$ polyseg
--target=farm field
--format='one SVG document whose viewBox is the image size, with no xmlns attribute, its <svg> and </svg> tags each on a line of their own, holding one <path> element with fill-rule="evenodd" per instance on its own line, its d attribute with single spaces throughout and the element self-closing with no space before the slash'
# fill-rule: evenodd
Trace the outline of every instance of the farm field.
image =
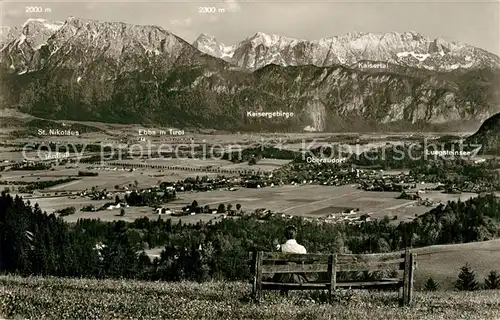
<svg viewBox="0 0 500 320">
<path fill-rule="evenodd" d="M 207 133 L 186 131 L 184 136 L 162 136 L 158 134 L 160 129 L 167 130 L 169 128 L 148 128 L 157 132 L 155 136 L 146 136 L 147 140 L 155 143 L 176 145 L 178 143 L 186 144 L 192 142 L 196 144 L 218 145 L 224 147 L 231 145 L 240 146 L 244 148 L 252 145 L 280 143 L 285 149 L 298 150 L 309 145 L 313 140 L 322 145 L 334 143 L 328 141 L 335 141 L 335 143 L 343 143 L 343 141 L 351 141 L 354 136 L 365 142 L 370 142 L 370 146 L 376 147 L 387 141 L 394 143 L 405 140 L 410 140 L 418 138 L 421 140 L 425 137 L 430 139 L 445 135 L 463 135 L 468 133 L 445 132 L 439 133 L 425 132 L 413 133 L 409 132 L 379 133 L 365 133 L 361 134 L 345 133 L 295 133 L 267 134 L 263 133 L 255 134 L 250 133 L 228 134 L 219 132 Z M 82 133 L 78 136 L 49 136 L 25 138 L 9 138 L 10 143 L 31 143 L 39 141 L 61 143 L 65 144 L 69 143 L 92 144 L 101 143 L 106 144 L 118 142 L 122 138 L 131 139 L 142 145 L 140 141 L 139 129 L 145 128 L 132 125 L 112 124 L 105 123 L 70 121 L 54 121 L 61 123 L 78 123 L 99 128 L 104 131 L 96 132 Z M 8 129 L 4 128 L 0 129 L 0 133 L 6 134 L 16 130 L 23 130 L 23 127 Z M 1 152 L 0 159 L 5 154 Z M 347 143 L 352 147 L 355 147 L 351 143 Z"/>
<path fill-rule="evenodd" d="M 24 199 L 33 205 L 37 203 L 43 211 L 49 214 L 57 210 L 69 207 L 75 207 L 76 213 L 72 215 L 63 217 L 66 222 L 75 222 L 79 219 L 99 219 L 103 221 L 112 221 L 119 220 L 131 222 L 139 218 L 144 217 L 151 219 L 158 219 L 158 215 L 151 207 L 132 207 L 126 208 L 126 215 L 120 216 L 120 209 L 107 210 L 103 210 L 95 212 L 86 212 L 80 211 L 84 206 L 93 205 L 97 208 L 113 200 L 90 200 L 86 198 L 61 196 L 51 197 L 37 197 L 31 198 L 25 197 Z M 201 214 L 178 217 L 162 215 L 163 219 L 170 218 L 173 222 L 177 222 L 181 219 L 183 223 L 190 223 L 205 222 L 222 217 L 224 214 Z"/>
<path fill-rule="evenodd" d="M 32 182 L 62 179 L 72 176 L 77 176 L 79 171 L 91 171 L 100 174 L 96 177 L 83 177 L 78 181 L 55 186 L 43 191 L 82 191 L 97 186 L 102 189 L 114 190 L 115 186 L 127 186 L 134 183 L 137 180 L 139 188 L 146 188 L 156 184 L 160 181 L 174 181 L 183 180 L 190 177 L 203 176 L 214 177 L 218 174 L 214 172 L 176 170 L 165 170 L 150 168 L 138 168 L 132 172 L 127 168 L 122 169 L 119 165 L 106 165 L 101 167 L 87 164 L 79 164 L 72 167 L 60 166 L 54 166 L 53 170 L 33 171 L 28 170 L 16 171 L 7 171 L 3 173 L 1 179 L 5 181 L 11 181 Z M 251 166 L 245 163 L 238 164 L 234 164 L 229 161 L 208 159 L 204 160 L 192 159 L 154 159 L 143 162 L 139 160 L 127 160 L 119 161 L 119 163 L 162 165 L 197 168 L 210 166 L 217 168 L 228 170 L 244 169 L 263 170 L 267 171 L 276 169 L 290 162 L 285 160 L 263 159 L 259 165 Z"/>
<path fill-rule="evenodd" d="M 173 170 L 163 171 L 158 169 L 148 168 L 139 168 L 132 172 L 128 169 L 120 170 L 120 168 L 113 166 L 106 166 L 109 170 L 86 169 L 90 165 L 80 164 L 74 168 L 67 168 L 63 166 L 59 166 L 53 167 L 55 171 L 36 171 L 8 171 L 2 174 L 1 180 L 8 181 L 32 182 L 63 179 L 70 177 L 76 177 L 79 171 L 86 171 L 97 172 L 99 175 L 95 177 L 78 177 L 80 180 L 58 185 L 41 191 L 42 192 L 82 191 L 97 186 L 102 189 L 106 189 L 113 191 L 116 185 L 121 187 L 133 184 L 137 180 L 139 188 L 146 188 L 156 184 L 160 181 L 174 181 L 183 180 L 189 177 L 203 176 L 214 177 L 218 174 L 216 173 L 193 172 L 181 170 Z"/>
<path fill-rule="evenodd" d="M 27 182 L 31 182 L 53 180 L 65 179 L 71 176 L 77 176 L 79 170 L 84 170 L 81 168 L 67 168 L 62 166 L 54 167 L 54 171 L 48 170 L 23 170 L 7 171 L 2 174 L 2 180 L 16 182 L 14 181 Z"/>
<path fill-rule="evenodd" d="M 189 177 L 196 178 L 196 176 L 201 176 L 215 177 L 216 173 L 191 172 L 179 170 L 177 171 L 171 170 L 163 172 L 157 169 L 138 169 L 130 173 L 128 170 L 121 171 L 89 170 L 100 174 L 96 177 L 83 177 L 76 183 L 56 186 L 47 190 L 56 191 L 64 190 L 67 191 L 80 191 L 93 188 L 91 186 L 96 186 L 101 189 L 106 189 L 110 191 L 115 190 L 115 186 L 126 187 L 130 184 L 134 185 L 134 182 L 137 181 L 139 189 L 151 187 L 153 185 L 157 185 L 160 180 L 162 182 L 167 181 L 174 182 L 179 180 L 183 180 Z"/>
<path fill-rule="evenodd" d="M 5 147 L 4 149 L 0 151 L 0 162 L 6 161 L 13 162 L 19 162 L 24 161 L 22 160 L 26 158 L 33 159 L 38 159 L 40 158 L 37 154 L 36 152 L 28 152 L 27 150 L 23 156 L 23 153 L 18 151 L 14 151 L 13 152 L 14 148 L 8 148 L 11 150 L 7 150 Z"/>
<path fill-rule="evenodd" d="M 450 201 L 465 201 L 471 198 L 473 198 L 479 196 L 475 193 L 466 193 L 466 192 L 459 194 L 453 194 L 443 193 L 440 191 L 430 191 L 420 195 L 424 199 L 428 198 L 428 199 L 436 201 L 441 201 L 445 202 Z"/>
<path fill-rule="evenodd" d="M 374 142 L 355 144 L 350 143 L 336 142 L 318 141 L 314 143 L 308 142 L 302 143 L 297 143 L 287 144 L 282 148 L 294 151 L 299 151 L 302 149 L 307 149 L 318 148 L 323 146 L 324 148 L 329 147 L 340 147 L 340 150 L 358 155 L 364 152 L 374 148 L 378 148 L 386 146 L 387 141 Z M 402 145 L 404 141 L 392 141 L 391 144 L 394 145 Z M 329 156 L 329 152 L 325 150 L 325 156 Z"/>
<path fill-rule="evenodd" d="M 198 168 L 209 167 L 227 170 L 245 169 L 250 170 L 263 170 L 268 171 L 276 169 L 289 163 L 289 160 L 269 159 L 262 159 L 255 165 L 250 166 L 248 163 L 240 163 L 236 164 L 227 160 L 211 159 L 192 159 L 186 158 L 182 159 L 178 158 L 169 159 L 165 158 L 161 159 L 135 160 L 121 160 L 113 161 L 113 163 L 124 164 L 138 164 L 156 166 L 154 165 L 167 166 L 187 167 Z"/>
<path fill-rule="evenodd" d="M 288 186 L 269 187 L 257 189 L 241 189 L 234 191 L 217 190 L 209 192 L 180 194 L 179 199 L 169 203 L 169 208 L 181 207 L 191 203 L 195 200 L 202 206 L 222 203 L 241 204 L 244 211 L 251 211 L 264 207 L 273 211 L 302 216 L 315 217 L 326 216 L 331 213 L 322 209 L 330 207 L 353 208 L 360 208 L 359 214 L 367 213 L 372 214 L 374 218 L 381 218 L 392 210 L 400 209 L 415 202 L 411 200 L 396 199 L 400 192 L 373 192 L 360 190 L 348 185 L 340 186 L 301 185 L 297 186 L 287 185 Z M 439 192 L 425 194 L 424 198 L 446 201 L 459 199 L 466 200 L 477 195 L 475 194 L 443 194 Z M 425 209 L 424 213 L 432 209 L 429 207 L 419 207 Z M 311 214 L 319 210 L 323 210 L 320 214 Z M 410 211 L 410 217 L 415 216 Z"/>
<path fill-rule="evenodd" d="M 433 209 L 436 206 L 418 206 L 415 201 L 411 201 L 406 205 L 396 206 L 377 211 L 371 213 L 373 217 L 380 218 L 386 215 L 392 218 L 394 216 L 398 216 L 398 220 L 394 223 L 398 223 L 401 221 L 409 221 L 413 219 L 417 215 L 421 215 Z M 475 193 L 449 194 L 443 193 L 440 191 L 427 191 L 426 193 L 419 195 L 424 199 L 428 199 L 434 201 L 439 201 L 445 203 L 449 201 L 465 201 L 471 198 L 477 197 L 479 195 Z"/>
<path fill-rule="evenodd" d="M 221 143 L 255 143 L 262 139 L 269 141 L 281 138 L 287 140 L 307 139 L 308 140 L 316 139 L 329 140 L 333 139 L 336 141 L 343 137 L 348 137 L 355 136 L 361 139 L 375 140 L 388 139 L 388 140 L 400 137 L 414 138 L 417 137 L 425 137 L 429 138 L 447 135 L 469 135 L 475 132 L 371 132 L 359 134 L 340 132 L 282 133 L 237 133 L 221 132 L 213 130 L 192 130 L 184 127 L 185 135 L 173 138 L 184 138 L 188 140 L 192 137 L 200 141 L 205 141 L 210 144 Z M 75 141 L 87 143 L 107 141 L 126 136 L 139 138 L 139 129 L 148 129 L 156 131 L 158 133 L 160 129 L 167 130 L 170 128 L 164 127 L 145 127 L 136 125 L 105 123 L 90 121 L 56 120 L 50 120 L 55 126 L 36 128 L 34 129 L 40 129 L 57 128 L 59 123 L 62 128 L 63 123 L 70 124 L 79 124 L 99 128 L 102 132 L 95 132 L 83 133 L 75 137 L 43 136 L 44 141 Z M 19 119 L 19 121 L 27 121 L 37 119 L 33 116 L 9 109 L 3 111 L 1 119 Z M 26 130 L 25 126 L 20 123 L 8 128 L 0 128 L 0 134 L 7 134 L 12 131 L 17 130 Z M 15 138 L 9 137 L 11 141 L 16 142 L 33 141 L 33 138 Z M 162 136 L 158 135 L 146 137 L 156 140 L 168 140 L 169 136 Z"/>
<path fill-rule="evenodd" d="M 171 209 L 180 209 L 196 200 L 200 206 L 208 205 L 215 209 L 220 203 L 235 205 L 240 202 L 244 211 L 251 212 L 260 208 L 265 208 L 277 212 L 316 218 L 328 215 L 335 212 L 335 208 L 360 208 L 360 214 L 369 212 L 378 209 L 377 215 L 384 216 L 383 211 L 391 208 L 413 203 L 409 200 L 399 200 L 394 198 L 400 193 L 387 192 L 383 193 L 368 192 L 356 189 L 351 186 L 322 186 L 312 185 L 292 186 L 269 187 L 258 189 L 250 189 L 244 188 L 234 191 L 219 190 L 207 192 L 194 192 L 178 193 L 178 199 L 163 205 Z M 48 212 L 74 205 L 78 213 L 64 218 L 70 221 L 75 221 L 79 218 L 99 218 L 103 220 L 125 220 L 130 221 L 143 216 L 154 218 L 158 217 L 150 207 L 128 207 L 124 217 L 119 217 L 119 209 L 94 212 L 79 212 L 80 208 L 87 204 L 96 204 L 100 202 L 80 198 L 72 199 L 68 197 L 48 197 L 30 200 L 33 204 L 37 201 L 43 210 Z M 182 220 L 197 222 L 201 220 L 207 221 L 213 218 L 213 214 L 199 214 L 194 216 L 182 217 Z"/>
<path fill-rule="evenodd" d="M 192 203 L 195 199 L 200 206 L 210 205 L 215 206 L 221 203 L 235 205 L 240 202 L 244 211 L 251 211 L 261 208 L 265 208 L 273 211 L 296 215 L 315 217 L 325 216 L 332 212 L 315 215 L 310 213 L 324 208 L 333 207 L 337 207 L 360 208 L 360 211 L 376 208 L 383 209 L 410 202 L 409 200 L 398 200 L 394 198 L 400 193 L 394 193 L 390 192 L 377 194 L 357 189 L 351 186 L 333 186 L 301 185 L 297 186 L 289 185 L 284 186 L 270 187 L 256 189 L 242 188 L 235 191 L 218 190 L 209 192 L 197 193 L 185 193 L 177 195 L 180 198 L 168 204 L 169 208 L 179 208 Z"/>
<path fill-rule="evenodd" d="M 57 151 L 48 152 L 44 151 L 36 152 L 38 151 L 0 151 L 0 162 L 8 161 L 13 163 L 18 162 L 22 162 L 23 160 L 32 161 L 39 161 L 57 157 L 58 153 Z M 81 153 L 75 152 L 75 148 L 68 145 L 70 149 L 69 154 L 69 159 L 77 159 L 80 157 L 88 157 L 94 155 L 100 155 L 100 152 L 85 152 Z M 59 157 L 63 157 L 66 152 L 59 152 L 59 153 Z M 34 144 L 31 142 L 27 146 L 31 146 Z M 80 144 L 84 142 L 76 142 Z M 49 143 L 46 140 L 45 143 Z"/>
<path fill-rule="evenodd" d="M 90 200 L 87 198 L 76 197 L 72 198 L 65 196 L 55 196 L 50 197 L 38 197 L 30 198 L 26 197 L 23 199 L 29 201 L 33 206 L 36 202 L 40 206 L 41 210 L 50 214 L 57 210 L 62 209 L 69 207 L 75 207 L 76 211 L 75 215 L 80 213 L 85 214 L 93 214 L 94 218 L 98 218 L 96 215 L 101 213 L 101 211 L 97 212 L 80 212 L 80 209 L 88 205 L 93 205 L 97 207 L 104 205 L 106 202 L 110 202 L 110 200 Z M 113 213 L 115 214 L 119 214 L 119 210 Z"/>
<path fill-rule="evenodd" d="M 320 217 L 335 213 L 340 209 L 359 208 L 359 214 L 369 213 L 375 218 L 398 216 L 397 222 L 411 220 L 414 216 L 427 212 L 432 207 L 416 207 L 414 201 L 396 199 L 398 192 L 371 192 L 358 190 L 350 186 L 330 186 L 308 185 L 270 187 L 259 189 L 248 189 L 242 188 L 236 191 L 227 191 L 221 190 L 199 193 L 179 193 L 179 199 L 164 206 L 171 208 L 180 208 L 197 200 L 201 206 L 209 205 L 215 207 L 222 203 L 235 205 L 239 202 L 246 212 L 261 208 L 269 209 L 273 211 L 310 217 Z M 56 166 L 51 171 L 8 171 L 3 173 L 1 179 L 5 181 L 16 181 L 31 182 L 62 179 L 77 176 L 79 171 L 99 172 L 97 177 L 81 177 L 77 180 L 42 190 L 36 193 L 54 195 L 56 193 L 89 190 L 94 186 L 111 191 L 115 191 L 115 186 L 124 187 L 138 183 L 138 188 L 147 188 L 162 181 L 174 181 L 183 180 L 189 177 L 204 176 L 214 177 L 218 173 L 209 173 L 179 170 L 164 170 L 149 168 L 139 168 L 133 171 L 115 166 L 95 166 L 87 164 L 80 164 L 76 167 Z M 158 159 L 145 162 L 138 160 L 122 161 L 130 163 L 149 163 L 153 164 L 191 167 L 212 166 L 226 169 L 249 168 L 247 164 L 233 164 L 229 161 L 208 159 L 204 160 L 190 159 Z M 64 197 L 37 199 L 43 211 L 51 212 L 73 205 L 79 211 L 84 205 L 97 204 L 89 200 Z M 99 216 L 103 220 L 125 219 L 130 220 L 143 216 L 156 217 L 149 208 L 127 208 L 127 217 L 118 217 L 118 212 L 78 213 L 70 219 Z M 461 199 L 465 201 L 476 194 L 444 194 L 440 192 L 426 192 L 422 197 L 437 201 L 444 201 Z M 273 169 L 286 164 L 287 160 L 264 159 L 260 162 L 261 168 Z M 209 221 L 213 215 L 199 215 L 185 219 L 192 221 Z"/>
<path fill-rule="evenodd" d="M 157 184 L 159 180 L 166 181 L 170 178 L 175 181 L 183 179 L 180 175 L 175 175 L 175 172 L 165 173 L 161 174 L 158 169 L 146 169 L 136 170 L 132 172 L 125 170 L 121 171 L 117 169 L 116 171 L 97 170 L 93 169 L 94 170 L 81 170 L 84 171 L 98 172 L 98 176 L 92 177 L 81 177 L 80 180 L 75 183 L 71 182 L 63 185 L 57 185 L 47 190 L 52 191 L 80 191 L 88 189 L 90 190 L 93 186 L 97 186 L 100 189 L 106 189 L 110 191 L 115 190 L 115 186 L 126 187 L 130 184 L 134 185 L 135 180 L 138 184 L 138 188 L 147 188 Z"/>
<path fill-rule="evenodd" d="M 378 218 L 398 216 L 396 223 L 413 219 L 415 214 L 420 215 L 432 209 L 432 207 L 416 206 L 413 200 L 396 199 L 398 192 L 373 192 L 360 190 L 350 186 L 289 185 L 254 189 L 242 188 L 234 191 L 220 190 L 205 192 L 194 192 L 178 193 L 178 199 L 162 206 L 172 209 L 180 209 L 196 200 L 201 207 L 207 205 L 215 209 L 221 203 L 226 205 L 231 204 L 235 207 L 239 203 L 244 211 L 251 212 L 257 209 L 264 208 L 276 212 L 312 218 L 321 218 L 343 210 L 359 208 L 358 216 L 362 214 L 370 214 L 372 218 Z M 33 203 L 37 201 L 43 210 L 48 212 L 74 205 L 78 212 L 71 216 L 65 217 L 68 221 L 75 221 L 79 218 L 99 218 L 106 221 L 113 220 L 121 220 L 132 221 L 137 218 L 144 217 L 154 219 L 158 217 L 150 207 L 130 207 L 126 209 L 126 215 L 122 217 L 118 215 L 121 210 L 117 209 L 95 212 L 79 212 L 84 205 L 93 204 L 97 206 L 98 202 L 80 198 L 72 199 L 68 197 L 37 198 L 30 201 Z M 465 201 L 476 194 L 444 194 L 436 193 L 427 193 L 426 197 L 443 201 L 461 199 Z M 179 219 L 188 222 L 208 221 L 215 216 L 211 214 L 198 214 L 194 216 L 186 216 Z M 141 176 L 143 180 L 137 179 L 139 183 L 156 183 L 155 179 L 145 176 Z M 110 177 L 106 183 L 113 191 L 113 183 L 119 183 Z M 77 187 L 70 182 L 65 190 Z M 90 177 L 75 182 L 81 183 Z M 122 182 L 124 178 L 114 177 Z M 97 185 L 95 178 L 90 181 Z M 91 188 L 90 183 L 85 188 Z M 96 178 L 106 179 L 100 176 Z"/>
<path fill-rule="evenodd" d="M 49 278 L 24 278 L 9 276 L 0 276 L 0 317 L 4 318 L 94 319 L 216 319 L 220 320 L 247 319 L 275 319 L 279 320 L 308 319 L 344 319 L 348 320 L 369 319 L 451 319 L 471 319 L 494 320 L 500 318 L 500 291 L 479 291 L 470 293 L 458 292 L 416 292 L 413 307 L 399 308 L 395 293 L 355 291 L 351 301 L 328 304 L 320 302 L 311 292 L 292 292 L 289 297 L 284 298 L 273 292 L 265 292 L 263 303 L 257 304 L 249 301 L 250 284 L 236 282 L 210 282 L 206 283 L 180 282 L 175 283 L 151 282 Z"/>
<path fill-rule="evenodd" d="M 99 219 L 103 221 L 115 221 L 120 220 L 130 222 L 132 222 L 139 218 L 146 217 L 152 220 L 160 218 L 152 208 L 146 207 L 130 207 L 125 209 L 126 213 L 124 216 L 120 216 L 120 209 L 106 210 L 95 212 L 86 212 L 78 211 L 78 208 L 76 213 L 72 215 L 63 217 L 66 222 L 75 222 L 79 219 Z M 205 223 L 211 220 L 219 218 L 223 216 L 223 214 L 197 214 L 199 215 L 178 216 L 162 215 L 162 219 L 172 219 L 172 223 L 177 223 L 179 220 L 187 224 L 194 224 L 200 222 Z M 68 206 L 73 206 L 78 207 L 74 203 L 68 204 L 67 202 L 65 205 L 61 205 L 60 208 L 64 208 Z M 97 200 L 95 203 L 99 203 Z M 83 207 L 81 204 L 79 207 Z"/>
</svg>

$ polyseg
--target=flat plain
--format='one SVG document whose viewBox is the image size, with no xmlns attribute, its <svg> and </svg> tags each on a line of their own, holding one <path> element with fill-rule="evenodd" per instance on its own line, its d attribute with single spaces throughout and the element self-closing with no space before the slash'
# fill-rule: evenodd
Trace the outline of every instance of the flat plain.
<svg viewBox="0 0 500 320">
<path fill-rule="evenodd" d="M 2 172 L 1 180 L 10 182 L 19 181 L 24 183 L 77 177 L 79 171 L 99 172 L 97 177 L 78 177 L 78 180 L 37 191 L 35 195 L 26 198 L 32 202 L 38 202 L 43 210 L 49 213 L 70 206 L 75 206 L 77 213 L 64 219 L 74 221 L 79 218 L 99 218 L 103 220 L 132 220 L 145 216 L 153 219 L 157 216 L 150 207 L 128 207 L 124 217 L 119 216 L 119 209 L 94 212 L 83 212 L 79 211 L 84 205 L 93 204 L 98 207 L 106 201 L 95 201 L 73 196 L 60 196 L 66 192 L 74 193 L 94 188 L 116 192 L 116 188 L 129 187 L 137 184 L 139 189 L 151 187 L 165 181 L 176 181 L 198 176 L 215 177 L 217 172 L 188 171 L 179 169 L 165 170 L 147 166 L 160 165 L 188 168 L 202 168 L 230 170 L 257 170 L 270 171 L 287 164 L 288 160 L 263 159 L 253 166 L 246 163 L 234 164 L 228 160 L 210 159 L 152 159 L 120 160 L 125 164 L 141 164 L 146 166 L 135 170 L 123 169 L 118 165 L 106 165 L 102 167 L 81 163 L 77 166 L 57 166 L 48 171 L 10 171 Z M 395 223 L 409 220 L 432 209 L 432 207 L 417 206 L 415 201 L 396 199 L 398 192 L 371 192 L 359 190 L 352 186 L 327 186 L 304 184 L 251 189 L 241 188 L 235 191 L 220 190 L 207 192 L 178 193 L 178 199 L 163 206 L 174 210 L 190 204 L 195 200 L 202 206 L 208 205 L 213 208 L 222 203 L 235 205 L 240 202 L 244 211 L 250 212 L 256 209 L 264 208 L 277 212 L 314 218 L 324 217 L 342 210 L 359 208 L 358 215 L 369 214 L 374 218 L 395 217 Z M 188 132 L 182 137 L 163 136 L 146 137 L 157 143 L 188 144 L 192 141 L 196 143 L 217 144 L 223 146 L 235 145 L 246 146 L 263 144 L 283 143 L 285 148 L 295 149 L 310 145 L 310 141 L 321 144 L 333 142 L 352 141 L 353 137 L 368 142 L 370 147 L 377 146 L 387 141 L 435 137 L 441 134 L 390 133 L 356 134 L 334 133 L 274 134 L 241 134 L 193 132 Z M 77 137 L 42 137 L 15 139 L 11 143 L 31 143 L 45 141 L 67 143 L 100 143 L 109 144 L 118 143 L 124 139 L 139 139 L 139 126 L 91 123 L 81 122 L 105 131 L 82 134 Z M 443 202 L 460 199 L 464 200 L 477 195 L 473 194 L 450 195 L 438 192 L 428 192 L 422 197 Z M 0 152 L 0 160 L 22 159 L 23 155 L 11 147 L 1 147 Z M 180 218 L 188 222 L 207 221 L 215 217 L 211 215 L 202 214 Z M 225 175 L 235 179 L 236 174 L 223 173 Z M 19 186 L 5 185 L 15 191 Z M 149 128 L 159 132 L 160 128 Z M 123 198 L 123 193 L 117 194 Z"/>
<path fill-rule="evenodd" d="M 287 160 L 271 159 L 262 159 L 255 165 L 250 165 L 246 162 L 240 163 L 232 163 L 231 161 L 213 158 L 201 159 L 173 158 L 175 159 L 162 158 L 158 159 L 138 160 L 126 160 L 112 161 L 121 164 L 140 164 L 146 166 L 153 166 L 157 165 L 162 166 L 185 167 L 200 168 L 198 169 L 207 168 L 226 170 L 254 170 L 271 171 L 287 164 L 291 161 Z"/>
<path fill-rule="evenodd" d="M 250 212 L 257 209 L 264 208 L 276 212 L 316 218 L 339 212 L 345 209 L 359 209 L 359 214 L 370 214 L 374 218 L 399 216 L 397 221 L 407 220 L 429 211 L 432 207 L 416 206 L 416 201 L 397 199 L 399 192 L 374 192 L 357 189 L 353 185 L 339 186 L 328 186 L 304 184 L 268 187 L 252 189 L 244 187 L 234 191 L 220 190 L 205 192 L 179 192 L 177 200 L 163 205 L 174 210 L 190 204 L 195 200 L 202 206 L 216 207 L 222 203 L 235 205 L 240 202 L 244 211 Z M 56 166 L 53 171 L 7 171 L 2 174 L 2 180 L 30 182 L 61 179 L 78 176 L 78 171 L 90 171 L 99 173 L 98 177 L 78 177 L 78 180 L 48 188 L 33 195 L 24 195 L 32 202 L 38 202 L 43 210 L 50 212 L 73 205 L 78 210 L 89 204 L 98 205 L 105 202 L 91 200 L 73 196 L 62 197 L 61 193 L 68 192 L 72 193 L 89 190 L 93 187 L 115 192 L 117 186 L 121 188 L 133 185 L 137 182 L 139 188 L 147 188 L 158 184 L 163 181 L 174 181 L 183 180 L 188 177 L 205 176 L 213 177 L 218 174 L 192 171 L 140 168 L 133 171 L 113 166 L 105 166 L 98 170 L 93 166 L 88 170 L 89 165 L 81 164 L 77 167 Z M 127 209 L 127 217 L 118 217 L 119 210 L 103 211 L 95 213 L 78 212 L 73 216 L 65 218 L 71 220 L 82 218 L 98 217 L 104 220 L 124 219 L 128 220 L 146 216 L 152 218 L 156 217 L 151 208 L 131 207 Z M 438 191 L 429 191 L 421 196 L 436 201 L 446 202 L 460 199 L 464 201 L 477 195 L 472 193 L 454 194 L 445 194 Z M 203 214 L 184 219 L 191 221 L 210 220 L 212 216 Z M 194 164 L 209 160 L 193 160 Z M 122 198 L 124 193 L 118 193 Z"/>
<path fill-rule="evenodd" d="M 394 199 L 400 193 L 382 192 L 369 192 L 357 189 L 352 186 L 328 186 L 306 185 L 292 186 L 285 186 L 248 189 L 243 188 L 235 191 L 220 190 L 205 192 L 194 192 L 178 193 L 178 199 L 163 205 L 171 209 L 180 209 L 196 200 L 200 206 L 208 205 L 213 209 L 222 203 L 226 205 L 231 204 L 235 207 L 239 203 L 244 211 L 251 212 L 257 209 L 264 208 L 276 212 L 314 218 L 325 217 L 333 213 L 339 213 L 334 209 L 339 208 L 361 209 L 359 214 L 366 213 L 376 210 L 378 215 L 383 214 L 384 210 L 411 203 L 413 201 Z M 90 213 L 79 212 L 64 218 L 70 220 L 92 216 L 98 216 L 103 220 L 116 220 L 118 210 L 107 210 L 102 212 Z M 127 212 L 127 219 L 145 216 L 152 218 L 158 217 L 151 208 L 137 207 L 128 207 Z M 208 214 L 199 214 L 188 218 L 196 221 L 209 219 L 214 215 Z M 43 199 L 47 201 L 46 205 L 50 205 L 53 201 L 49 199 Z M 62 201 L 61 205 L 67 206 L 69 202 Z M 319 214 L 317 210 L 323 210 Z"/>
</svg>

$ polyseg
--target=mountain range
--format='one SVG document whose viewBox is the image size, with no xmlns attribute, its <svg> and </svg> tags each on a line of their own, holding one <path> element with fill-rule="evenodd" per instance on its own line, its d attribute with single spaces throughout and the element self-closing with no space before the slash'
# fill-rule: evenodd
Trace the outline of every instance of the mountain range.
<svg viewBox="0 0 500 320">
<path fill-rule="evenodd" d="M 182 128 L 207 128 L 236 131 L 336 131 L 465 130 L 473 128 L 500 110 L 500 58 L 479 48 L 438 39 L 430 40 L 416 33 L 394 33 L 382 35 L 356 33 L 315 41 L 303 41 L 258 33 L 232 47 L 225 46 L 212 37 L 203 34 L 192 44 L 161 27 L 133 25 L 119 22 L 104 22 L 70 17 L 63 23 L 31 18 L 22 27 L 3 29 L 0 39 L 1 108 L 13 108 L 42 118 L 176 126 Z"/>
<path fill-rule="evenodd" d="M 277 35 L 272 35 L 259 32 L 234 46 L 226 46 L 215 38 L 204 33 L 200 35 L 193 44 L 198 50 L 225 60 L 235 65 L 252 70 L 261 68 L 270 63 L 285 66 L 312 65 L 322 67 L 337 65 L 358 66 L 359 62 L 364 60 L 385 62 L 398 65 L 440 71 L 488 67 L 498 68 L 500 64 L 499 57 L 484 50 L 463 43 L 447 41 L 443 39 L 430 39 L 418 33 L 414 32 L 376 34 L 372 33 L 349 33 L 345 35 L 311 41 L 294 39 Z"/>
</svg>

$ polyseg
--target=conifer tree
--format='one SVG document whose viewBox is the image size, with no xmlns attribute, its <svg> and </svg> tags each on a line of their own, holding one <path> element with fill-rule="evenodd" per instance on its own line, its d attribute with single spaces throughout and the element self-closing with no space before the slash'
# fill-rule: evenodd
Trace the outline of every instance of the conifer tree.
<svg viewBox="0 0 500 320">
<path fill-rule="evenodd" d="M 490 271 L 490 272 L 487 278 L 485 278 L 484 283 L 485 289 L 500 289 L 500 275 L 495 271 Z"/>
<path fill-rule="evenodd" d="M 425 291 L 437 291 L 439 287 L 438 283 L 431 277 L 429 277 L 426 282 L 424 287 Z"/>
<path fill-rule="evenodd" d="M 475 279 L 476 276 L 474 272 L 468 263 L 462 267 L 460 272 L 458 276 L 458 279 L 455 284 L 455 288 L 460 291 L 473 291 L 479 289 L 479 284 Z"/>
</svg>

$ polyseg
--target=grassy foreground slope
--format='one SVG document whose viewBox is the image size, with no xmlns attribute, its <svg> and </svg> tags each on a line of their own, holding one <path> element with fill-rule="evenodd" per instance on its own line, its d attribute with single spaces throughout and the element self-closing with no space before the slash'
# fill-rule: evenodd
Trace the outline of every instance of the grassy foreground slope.
<svg viewBox="0 0 500 320">
<path fill-rule="evenodd" d="M 191 282 L 163 283 L 128 281 L 66 279 L 56 278 L 24 278 L 8 276 L 0 276 L 0 318 L 63 319 L 195 319 L 287 319 L 465 319 L 500 319 L 500 291 L 482 291 L 470 293 L 446 292 L 435 293 L 417 292 L 415 298 L 415 305 L 410 308 L 398 308 L 395 293 L 378 292 L 374 293 L 356 292 L 350 301 L 330 305 L 314 301 L 314 295 L 301 292 L 292 294 L 286 299 L 274 293 L 266 293 L 264 302 L 258 305 L 248 301 L 249 285 L 242 283 L 212 282 L 200 284 Z"/>
<path fill-rule="evenodd" d="M 431 277 L 437 281 L 442 289 L 446 290 L 453 289 L 453 284 L 456 280 L 461 267 L 467 263 L 472 267 L 476 274 L 476 280 L 482 283 L 490 271 L 495 270 L 500 273 L 500 238 L 494 240 L 468 243 L 443 245 L 436 245 L 413 249 L 412 252 L 417 253 L 417 257 L 418 267 L 415 273 L 416 289 L 422 288 L 428 277 Z"/>
</svg>

